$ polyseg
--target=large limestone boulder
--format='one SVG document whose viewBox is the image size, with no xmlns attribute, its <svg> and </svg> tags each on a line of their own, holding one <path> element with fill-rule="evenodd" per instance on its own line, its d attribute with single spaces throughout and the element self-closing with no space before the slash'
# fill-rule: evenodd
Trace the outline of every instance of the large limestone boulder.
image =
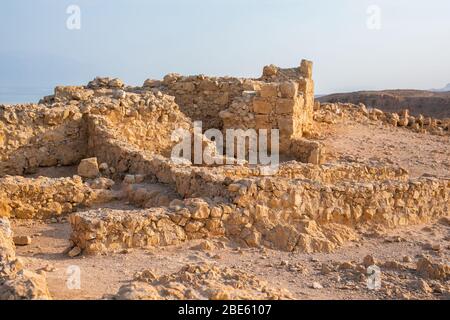
<svg viewBox="0 0 450 320">
<path fill-rule="evenodd" d="M 81 161 L 78 167 L 78 175 L 85 178 L 96 178 L 99 174 L 100 173 L 98 165 L 97 158 L 89 158 L 81 160 Z"/>
</svg>

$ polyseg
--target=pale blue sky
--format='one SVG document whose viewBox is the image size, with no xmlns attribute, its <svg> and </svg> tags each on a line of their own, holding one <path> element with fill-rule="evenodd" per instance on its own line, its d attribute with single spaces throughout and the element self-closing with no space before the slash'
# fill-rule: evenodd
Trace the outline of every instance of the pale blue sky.
<svg viewBox="0 0 450 320">
<path fill-rule="evenodd" d="M 450 0 L 417 1 L 413 0 L 139 0 L 2 0 L 0 4 L 0 87 L 15 87 L 48 88 L 58 84 L 84 84 L 97 75 L 119 77 L 128 83 L 141 85 L 146 78 L 159 78 L 168 73 L 245 76 L 258 77 L 264 65 L 272 63 L 285 67 L 296 66 L 303 57 L 313 60 L 315 64 L 316 93 L 326 93 L 364 89 L 409 88 L 426 89 L 445 86 L 450 80 Z M 66 29 L 67 7 L 73 3 L 81 8 L 81 30 Z M 381 9 L 381 31 L 369 30 L 366 25 L 368 16 L 366 12 L 369 5 L 378 5 Z"/>
</svg>

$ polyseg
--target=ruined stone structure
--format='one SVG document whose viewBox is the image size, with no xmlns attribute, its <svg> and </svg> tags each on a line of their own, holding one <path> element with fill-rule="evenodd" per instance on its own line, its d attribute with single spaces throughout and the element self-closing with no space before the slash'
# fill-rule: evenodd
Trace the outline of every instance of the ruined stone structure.
<svg viewBox="0 0 450 320">
<path fill-rule="evenodd" d="M 83 87 L 56 87 L 54 95 L 45 98 L 37 105 L 0 106 L 0 216 L 7 225 L 7 219 L 46 219 L 69 214 L 73 244 L 88 254 L 103 253 L 135 247 L 144 248 L 170 245 L 193 239 L 226 236 L 248 246 L 265 246 L 280 250 L 309 252 L 330 251 L 359 236 L 357 230 L 380 224 L 390 227 L 426 222 L 450 214 L 450 179 L 431 177 L 410 180 L 407 171 L 396 166 L 372 162 L 362 163 L 350 162 L 324 163 L 322 143 L 308 139 L 314 128 L 314 121 L 322 121 L 325 116 L 318 111 L 314 120 L 314 86 L 311 62 L 303 60 L 299 67 L 290 69 L 266 66 L 260 79 L 215 78 L 169 74 L 162 80 L 147 80 L 142 87 L 127 87 L 118 79 L 98 78 Z M 176 128 L 193 129 L 193 121 L 202 120 L 205 129 L 280 129 L 280 153 L 291 160 L 280 165 L 278 171 L 268 176 L 264 167 L 244 165 L 208 166 L 175 163 L 169 158 L 174 142 L 170 135 Z M 79 166 L 81 160 L 87 158 L 78 169 L 79 176 L 57 178 L 43 177 L 33 178 L 25 176 L 45 167 Z M 0 274 L 14 254 L 7 230 L 0 234 Z M 113 200 L 125 200 L 134 206 L 133 210 L 105 208 L 101 205 Z M 204 145 L 210 146 L 215 144 L 202 136 Z M 36 295 L 46 297 L 46 292 L 39 289 Z M 9 282 L 1 279 L 0 287 Z"/>
</svg>

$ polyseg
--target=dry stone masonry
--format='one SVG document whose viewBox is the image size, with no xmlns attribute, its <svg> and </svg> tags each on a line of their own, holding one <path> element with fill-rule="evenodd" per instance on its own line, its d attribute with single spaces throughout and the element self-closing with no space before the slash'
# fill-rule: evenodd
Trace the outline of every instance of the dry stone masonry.
<svg viewBox="0 0 450 320">
<path fill-rule="evenodd" d="M 96 78 L 86 86 L 57 87 L 54 94 L 33 105 L 0 105 L 0 298 L 49 298 L 45 282 L 39 276 L 22 270 L 16 258 L 8 219 L 47 219 L 68 215 L 72 230 L 73 253 L 92 254 L 114 252 L 130 248 L 147 248 L 172 245 L 191 240 L 226 236 L 244 246 L 255 247 L 263 246 L 286 251 L 315 252 L 330 252 L 350 241 L 358 239 L 360 230 L 380 226 L 390 228 L 432 221 L 450 214 L 450 179 L 443 177 L 425 177 L 410 179 L 406 170 L 397 166 L 380 162 L 329 161 L 324 158 L 324 144 L 313 138 L 317 122 L 333 123 L 338 117 L 349 117 L 366 121 L 377 121 L 422 132 L 426 130 L 435 134 L 448 134 L 448 123 L 437 119 L 413 118 L 406 111 L 399 114 L 384 113 L 361 105 L 322 104 L 314 102 L 314 85 L 311 62 L 303 60 L 297 68 L 284 69 L 271 65 L 264 68 L 262 76 L 258 79 L 218 78 L 169 74 L 162 80 L 146 80 L 142 87 L 129 87 L 118 79 Z M 170 156 L 175 142 L 171 132 L 181 128 L 193 134 L 194 121 L 203 121 L 203 130 L 214 128 L 223 131 L 227 129 L 280 129 L 280 153 L 283 161 L 275 172 L 267 172 L 267 167 L 247 164 L 219 165 L 193 165 L 189 159 L 182 163 L 175 163 Z M 144 283 L 137 281 L 120 289 L 117 298 L 133 298 L 129 286 L 142 287 L 142 298 L 161 297 L 177 274 L 173 274 L 166 279 L 153 279 Z M 172 298 L 217 298 L 231 297 L 226 285 L 217 282 L 215 292 L 206 292 L 202 283 L 195 280 L 185 284 L 183 296 L 167 295 Z M 63 168 L 76 165 L 76 174 L 57 178 L 36 175 L 44 167 Z M 277 291 L 260 293 L 260 284 L 238 294 L 238 298 L 254 297 L 271 298 L 289 295 Z M 213 266 L 186 266 L 180 273 L 190 274 L 198 268 L 232 275 L 229 270 L 221 270 Z M 103 205 L 112 201 L 126 201 L 133 209 L 108 207 Z M 202 144 L 215 148 L 215 143 L 202 135 Z"/>
</svg>

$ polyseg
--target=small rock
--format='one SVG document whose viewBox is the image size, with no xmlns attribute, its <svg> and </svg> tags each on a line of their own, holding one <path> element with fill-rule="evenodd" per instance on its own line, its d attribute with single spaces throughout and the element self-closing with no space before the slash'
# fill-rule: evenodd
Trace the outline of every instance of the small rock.
<svg viewBox="0 0 450 320">
<path fill-rule="evenodd" d="M 439 244 L 432 244 L 431 247 L 432 250 L 435 251 L 440 251 L 441 249 L 441 245 Z"/>
<path fill-rule="evenodd" d="M 42 270 L 46 272 L 52 272 L 56 271 L 56 268 L 52 265 L 49 264 L 44 267 L 39 270 Z"/>
<path fill-rule="evenodd" d="M 319 290 L 319 289 L 323 289 L 323 286 L 321 284 L 317 282 L 313 282 L 311 288 Z"/>
<path fill-rule="evenodd" d="M 433 289 L 429 286 L 427 282 L 421 279 L 420 279 L 413 283 L 413 288 L 414 288 L 419 291 L 424 293 L 429 294 L 433 292 Z"/>
<path fill-rule="evenodd" d="M 100 172 L 98 167 L 97 158 L 92 158 L 82 159 L 78 167 L 78 175 L 85 178 L 94 178 L 98 176 Z"/>
<path fill-rule="evenodd" d="M 15 245 L 19 246 L 23 246 L 30 245 L 32 241 L 31 237 L 27 236 L 14 236 L 13 239 Z"/>
<path fill-rule="evenodd" d="M 351 270 L 355 269 L 355 265 L 353 263 L 349 262 L 344 262 L 339 265 L 339 269 L 342 270 Z"/>
<path fill-rule="evenodd" d="M 376 262 L 373 256 L 371 255 L 367 255 L 363 260 L 363 264 L 366 268 L 368 267 L 376 264 Z"/>
<path fill-rule="evenodd" d="M 99 170 L 103 172 L 104 172 L 108 171 L 109 167 L 107 163 L 101 163 L 99 166 Z"/>
<path fill-rule="evenodd" d="M 112 180 L 107 178 L 101 177 L 102 178 L 97 178 L 90 183 L 90 187 L 93 189 L 102 190 L 112 189 L 110 188 L 116 183 Z"/>
<path fill-rule="evenodd" d="M 195 246 L 190 249 L 197 250 L 206 251 L 210 251 L 215 249 L 215 245 L 210 241 L 209 240 L 205 240 L 201 242 L 196 246 Z"/>
<path fill-rule="evenodd" d="M 136 180 L 134 175 L 126 175 L 124 178 L 123 183 L 126 184 L 132 184 L 136 183 Z"/>
<path fill-rule="evenodd" d="M 322 264 L 321 273 L 325 275 L 331 273 L 333 270 L 331 266 L 327 264 L 324 263 Z"/>
<path fill-rule="evenodd" d="M 77 246 L 75 247 L 68 252 L 68 256 L 73 258 L 74 257 L 75 257 L 81 254 L 82 250 Z"/>
<path fill-rule="evenodd" d="M 408 263 L 412 262 L 412 258 L 409 256 L 404 256 L 402 260 L 403 262 Z"/>
<path fill-rule="evenodd" d="M 148 269 L 141 272 L 137 272 L 134 276 L 134 280 L 137 281 L 145 282 L 150 283 L 158 279 L 158 276 L 154 270 L 153 270 Z"/>
</svg>

